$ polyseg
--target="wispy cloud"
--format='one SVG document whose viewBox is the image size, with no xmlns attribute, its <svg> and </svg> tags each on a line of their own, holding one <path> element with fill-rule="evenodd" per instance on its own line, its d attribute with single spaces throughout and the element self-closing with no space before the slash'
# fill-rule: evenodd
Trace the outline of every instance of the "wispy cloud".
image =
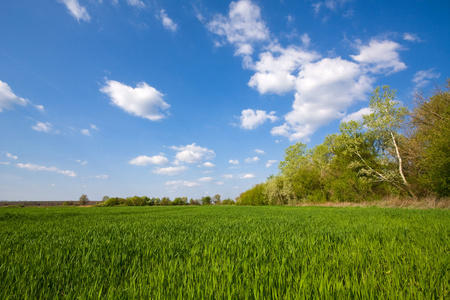
<svg viewBox="0 0 450 300">
<path fill-rule="evenodd" d="M 173 32 L 175 32 L 177 29 L 178 25 L 175 23 L 174 23 L 172 19 L 168 17 L 168 16 L 164 9 L 163 8 L 160 12 L 160 16 L 162 21 L 163 27 Z"/>
<path fill-rule="evenodd" d="M 54 166 L 49 167 L 37 165 L 32 163 L 22 164 L 24 163 L 19 163 L 15 165 L 19 168 L 25 169 L 33 171 L 44 171 L 53 172 L 71 177 L 76 177 L 77 175 L 74 171 L 64 170 L 62 170 Z"/>
<path fill-rule="evenodd" d="M 79 0 L 59 0 L 59 2 L 63 3 L 69 11 L 72 16 L 79 22 L 80 20 L 88 22 L 91 18 L 87 11 L 85 7 L 81 6 L 78 1 Z"/>
<path fill-rule="evenodd" d="M 16 96 L 8 84 L 0 80 L 0 112 L 3 112 L 3 110 L 7 110 L 12 109 L 14 105 L 26 106 L 27 104 L 27 100 L 23 98 Z"/>
</svg>

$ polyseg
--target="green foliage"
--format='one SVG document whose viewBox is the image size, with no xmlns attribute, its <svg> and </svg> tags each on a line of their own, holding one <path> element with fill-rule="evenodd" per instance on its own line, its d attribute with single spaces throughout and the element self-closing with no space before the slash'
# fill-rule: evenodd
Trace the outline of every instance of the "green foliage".
<svg viewBox="0 0 450 300">
<path fill-rule="evenodd" d="M 90 200 L 89 199 L 87 195 L 84 194 L 80 196 L 79 200 L 79 204 L 82 205 L 87 205 Z"/>
<path fill-rule="evenodd" d="M 252 188 L 243 193 L 241 193 L 236 202 L 237 205 L 266 205 L 268 204 L 268 200 L 264 192 L 264 184 L 257 184 Z"/>
<path fill-rule="evenodd" d="M 171 206 L 173 204 L 169 197 L 163 197 L 161 200 L 161 201 L 160 205 L 163 206 Z"/>
<path fill-rule="evenodd" d="M 76 209 L 69 207 L 0 209 L 0 299 L 272 299 L 449 299 L 450 293 L 448 260 L 450 227 L 448 210 L 431 210 L 364 208 L 199 206 L 195 207 L 129 207 Z"/>
</svg>

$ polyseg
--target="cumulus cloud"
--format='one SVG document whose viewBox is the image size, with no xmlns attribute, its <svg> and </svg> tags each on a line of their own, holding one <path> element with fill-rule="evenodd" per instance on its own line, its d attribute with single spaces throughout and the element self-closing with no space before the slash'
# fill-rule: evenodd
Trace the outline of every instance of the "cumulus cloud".
<svg viewBox="0 0 450 300">
<path fill-rule="evenodd" d="M 129 164 L 140 166 L 145 166 L 150 164 L 155 165 L 163 165 L 168 163 L 169 161 L 165 156 L 161 155 L 157 155 L 149 157 L 150 156 L 141 155 L 139 156 L 134 158 L 129 161 Z"/>
<path fill-rule="evenodd" d="M 377 73 L 394 73 L 406 69 L 406 65 L 400 61 L 400 59 L 398 51 L 401 50 L 401 45 L 397 43 L 389 40 L 380 41 L 374 39 L 369 42 L 369 45 L 361 45 L 358 47 L 360 53 L 357 55 L 351 55 L 352 58 L 359 63 L 367 68 L 370 72 Z"/>
<path fill-rule="evenodd" d="M 248 179 L 255 178 L 255 175 L 250 173 L 242 175 L 241 176 L 240 178 L 243 179 Z"/>
<path fill-rule="evenodd" d="M 208 168 L 212 168 L 216 166 L 212 163 L 210 162 L 206 162 L 203 164 L 201 165 Z"/>
<path fill-rule="evenodd" d="M 241 0 L 239 1 L 230 3 L 228 16 L 224 16 L 220 14 L 216 15 L 212 21 L 207 24 L 207 28 L 214 33 L 225 38 L 228 42 L 236 47 L 236 55 L 251 55 L 253 52 L 252 44 L 256 42 L 265 41 L 269 39 L 269 32 L 261 18 L 260 8 L 249 0 Z"/>
<path fill-rule="evenodd" d="M 6 153 L 6 156 L 11 159 L 16 160 L 18 159 L 18 156 L 13 155 L 10 153 Z"/>
<path fill-rule="evenodd" d="M 200 185 L 199 183 L 190 181 L 177 180 L 175 181 L 168 181 L 164 184 L 170 186 L 171 186 L 175 188 L 182 187 L 195 187 Z"/>
<path fill-rule="evenodd" d="M 197 146 L 194 142 L 193 144 L 184 146 L 172 146 L 171 149 L 178 151 L 175 157 L 179 162 L 188 163 L 192 164 L 193 163 L 199 163 L 204 160 L 211 159 L 215 157 L 214 151 L 209 149 L 205 147 Z"/>
<path fill-rule="evenodd" d="M 171 106 L 163 100 L 163 94 L 144 82 L 138 83 L 135 88 L 113 80 L 108 80 L 105 85 L 99 90 L 107 95 L 111 98 L 111 103 L 119 107 L 130 114 L 153 121 L 158 121 L 166 117 L 165 115 L 160 112 L 166 110 Z"/>
<path fill-rule="evenodd" d="M 177 24 L 173 22 L 174 21 L 170 18 L 169 18 L 164 9 L 160 11 L 160 16 L 162 21 L 163 27 L 173 32 L 175 32 L 177 29 Z"/>
<path fill-rule="evenodd" d="M 40 132 L 44 132 L 48 133 L 52 131 L 53 130 L 53 126 L 48 122 L 44 123 L 42 122 L 38 122 L 36 125 L 32 126 L 32 129 Z"/>
<path fill-rule="evenodd" d="M 52 167 L 40 166 L 32 163 L 22 164 L 24 163 L 19 163 L 15 165 L 19 168 L 25 169 L 33 171 L 45 171 L 54 172 L 65 175 L 71 177 L 76 177 L 77 175 L 74 171 L 64 170 L 62 170 L 58 168 L 53 166 Z"/>
<path fill-rule="evenodd" d="M 89 162 L 86 161 L 83 161 L 79 159 L 75 161 L 77 161 L 80 165 L 85 165 Z"/>
<path fill-rule="evenodd" d="M 69 11 L 72 16 L 79 22 L 81 20 L 86 22 L 90 21 L 90 16 L 87 11 L 85 7 L 81 6 L 78 1 L 79 0 L 59 0 L 59 2 L 63 3 Z"/>
<path fill-rule="evenodd" d="M 372 113 L 371 109 L 367 107 L 365 108 L 363 108 L 356 112 L 347 115 L 340 121 L 342 122 L 357 121 L 361 121 L 363 120 L 363 116 Z"/>
<path fill-rule="evenodd" d="M 285 115 L 285 124 L 272 129 L 272 134 L 288 137 L 291 141 L 296 140 L 307 140 L 318 128 L 327 124 L 332 120 L 342 118 L 347 108 L 357 100 L 361 100 L 365 98 L 366 93 L 372 89 L 372 79 L 364 74 L 358 64 L 339 58 L 325 58 L 317 62 L 311 63 L 304 66 L 300 72 L 297 79 L 295 98 L 292 111 Z"/>
<path fill-rule="evenodd" d="M 406 41 L 414 42 L 418 42 L 422 41 L 420 39 L 417 35 L 410 33 L 404 33 L 403 38 Z"/>
<path fill-rule="evenodd" d="M 199 181 L 204 182 L 210 182 L 214 180 L 212 177 L 203 177 L 199 179 Z"/>
<path fill-rule="evenodd" d="M 255 111 L 251 109 L 246 109 L 242 111 L 240 119 L 241 123 L 241 128 L 251 130 L 256 128 L 264 123 L 268 120 L 272 122 L 278 120 L 278 117 L 274 116 L 275 112 L 273 111 L 268 114 L 265 111 L 261 110 L 257 110 Z"/>
<path fill-rule="evenodd" d="M 255 149 L 254 151 L 259 154 L 264 154 L 265 152 L 263 150 L 259 149 Z"/>
<path fill-rule="evenodd" d="M 109 176 L 107 175 L 95 175 L 93 176 L 89 176 L 92 178 L 104 180 L 108 179 Z"/>
<path fill-rule="evenodd" d="M 272 93 L 277 94 L 282 94 L 295 89 L 296 77 L 293 73 L 306 63 L 310 62 L 319 57 L 315 52 L 308 52 L 297 47 L 291 46 L 285 49 L 277 45 L 270 47 L 270 51 L 260 54 L 259 59 L 253 68 L 256 72 L 251 78 L 248 84 L 251 87 L 257 89 L 260 94 Z"/>
<path fill-rule="evenodd" d="M 131 6 L 138 8 L 145 8 L 145 3 L 139 0 L 127 0 L 127 3 Z"/>
<path fill-rule="evenodd" d="M 430 80 L 439 78 L 441 74 L 439 73 L 434 72 L 434 69 L 430 69 L 426 70 L 422 70 L 415 73 L 413 78 L 412 81 L 416 83 L 416 88 L 420 88 L 426 85 L 430 82 Z"/>
<path fill-rule="evenodd" d="M 172 167 L 156 168 L 157 169 L 153 170 L 153 173 L 163 175 L 168 175 L 170 176 L 179 174 L 184 171 L 188 169 L 186 166 L 174 166 L 176 167 Z"/>
<path fill-rule="evenodd" d="M 91 134 L 89 130 L 90 129 L 81 129 L 81 133 L 86 136 L 91 136 Z"/>
<path fill-rule="evenodd" d="M 270 167 L 275 163 L 279 161 L 275 160 L 270 160 L 266 163 L 266 167 L 268 168 Z"/>
<path fill-rule="evenodd" d="M 238 165 L 239 164 L 239 160 L 235 159 L 234 160 L 233 159 L 229 160 L 230 165 L 231 164 Z"/>
<path fill-rule="evenodd" d="M 223 178 L 228 179 L 232 179 L 233 177 L 234 176 L 230 174 L 226 174 L 222 176 Z"/>
<path fill-rule="evenodd" d="M 13 109 L 11 108 L 15 105 L 26 106 L 27 104 L 27 100 L 23 98 L 16 96 L 11 89 L 8 84 L 0 80 L 0 113 L 4 110 Z"/>
<path fill-rule="evenodd" d="M 253 158 L 249 158 L 245 159 L 245 163 L 250 163 L 259 161 L 261 159 L 258 157 L 251 157 Z"/>
</svg>

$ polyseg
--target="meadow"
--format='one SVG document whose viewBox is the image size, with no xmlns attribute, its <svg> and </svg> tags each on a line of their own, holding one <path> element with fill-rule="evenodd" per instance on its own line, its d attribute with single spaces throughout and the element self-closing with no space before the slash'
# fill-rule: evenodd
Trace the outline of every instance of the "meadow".
<svg viewBox="0 0 450 300">
<path fill-rule="evenodd" d="M 69 207 L 31 208 L 9 207 L 0 209 L 0 299 L 258 299 L 290 299 L 329 298 L 450 299 L 450 211 L 367 207 L 282 207 L 188 206 L 184 207 Z"/>
</svg>

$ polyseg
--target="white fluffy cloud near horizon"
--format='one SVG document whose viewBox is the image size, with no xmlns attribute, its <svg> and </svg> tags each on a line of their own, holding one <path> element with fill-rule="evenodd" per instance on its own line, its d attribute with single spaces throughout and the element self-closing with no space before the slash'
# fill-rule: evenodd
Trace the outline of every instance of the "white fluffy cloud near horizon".
<svg viewBox="0 0 450 300">
<path fill-rule="evenodd" d="M 190 145 L 180 146 L 173 146 L 169 148 L 177 151 L 175 157 L 178 162 L 191 164 L 195 163 L 199 163 L 205 160 L 211 159 L 215 157 L 214 151 L 207 148 L 196 145 L 196 143 Z M 210 167 L 212 166 L 206 163 L 205 167 Z"/>
<path fill-rule="evenodd" d="M 143 82 L 138 83 L 135 88 L 132 87 L 114 80 L 107 80 L 105 85 L 99 90 L 109 96 L 112 104 L 132 115 L 144 118 L 153 121 L 158 121 L 163 119 L 167 116 L 161 112 L 170 108 L 170 105 L 163 100 L 164 95 L 153 87 L 149 86 L 147 83 Z"/>
<path fill-rule="evenodd" d="M 129 161 L 129 164 L 134 165 L 141 166 L 145 166 L 150 164 L 155 165 L 164 165 L 169 163 L 169 161 L 164 155 L 160 154 L 160 155 L 151 156 L 151 157 L 145 155 L 141 155 L 134 158 Z"/>
</svg>

